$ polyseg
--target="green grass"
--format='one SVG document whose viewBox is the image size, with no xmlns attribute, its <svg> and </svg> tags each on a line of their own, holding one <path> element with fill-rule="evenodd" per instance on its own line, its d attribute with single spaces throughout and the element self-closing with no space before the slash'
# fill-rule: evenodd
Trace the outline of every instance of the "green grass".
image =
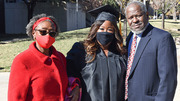
<svg viewBox="0 0 180 101">
<path fill-rule="evenodd" d="M 1 49 L 0 50 L 0 71 L 10 71 L 10 68 L 14 58 L 20 53 L 25 50 L 28 49 L 29 45 L 34 41 L 32 40 L 26 39 L 28 40 L 23 41 L 11 42 L 3 44 L 0 44 Z M 57 50 L 61 52 L 62 52 L 65 56 L 68 51 L 69 51 L 71 47 L 74 43 L 74 42 L 83 41 L 83 40 L 86 36 L 88 34 L 89 28 L 85 28 L 83 29 L 71 31 L 61 33 L 60 32 L 58 37 L 56 37 L 56 41 L 53 45 L 55 46 Z"/>
<path fill-rule="evenodd" d="M 53 45 L 57 48 L 56 49 L 61 52 L 66 56 L 66 53 L 71 49 L 72 45 L 76 42 L 83 41 L 86 37 L 88 34 L 89 28 L 86 28 L 82 29 L 73 31 L 63 32 L 65 33 L 60 33 L 58 37 L 57 36 L 56 41 Z"/>
<path fill-rule="evenodd" d="M 4 44 L 0 43 L 0 71 L 10 71 L 10 69 L 12 62 L 15 57 L 16 56 L 20 53 L 27 49 L 32 41 L 32 40 L 27 39 L 23 41 L 18 41 L 6 43 Z M 61 52 L 66 56 L 66 54 L 71 48 L 74 43 L 79 41 L 83 41 L 84 39 L 87 35 L 89 31 L 89 28 L 85 28 L 83 29 L 71 31 L 60 33 L 59 32 L 59 36 L 56 38 L 56 42 L 53 44 L 57 50 Z M 177 29 L 180 29 L 180 21 L 175 22 L 172 20 L 166 20 L 165 30 L 169 31 L 173 36 L 173 37 L 177 37 L 180 36 L 180 30 L 178 33 Z M 150 20 L 150 23 L 155 26 L 159 28 L 161 28 L 161 20 L 157 19 L 159 20 Z"/>
<path fill-rule="evenodd" d="M 172 20 L 166 19 L 165 20 L 165 30 L 172 34 L 173 37 L 177 37 L 180 36 L 180 31 L 177 31 L 177 29 L 180 29 L 180 20 L 176 21 L 176 22 Z M 160 19 L 156 19 L 158 20 L 150 20 L 150 22 L 152 25 L 161 29 L 162 27 L 162 20 Z"/>
</svg>

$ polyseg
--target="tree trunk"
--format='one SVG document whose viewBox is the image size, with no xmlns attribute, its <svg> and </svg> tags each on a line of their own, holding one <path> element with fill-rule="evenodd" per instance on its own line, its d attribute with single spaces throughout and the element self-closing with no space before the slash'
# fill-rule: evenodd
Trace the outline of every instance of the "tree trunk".
<svg viewBox="0 0 180 101">
<path fill-rule="evenodd" d="M 28 22 L 29 22 L 33 15 L 33 13 L 34 9 L 31 5 L 30 3 L 28 6 L 27 4 L 28 12 Z"/>
<path fill-rule="evenodd" d="M 123 24 L 123 37 L 125 42 L 126 42 L 127 34 L 128 34 L 127 31 L 127 21 L 125 17 Z M 124 9 L 127 5 L 127 2 L 130 0 L 126 0 L 124 4 L 124 8 L 123 6 Z M 125 14 L 125 16 L 126 16 L 126 15 Z"/>
<path fill-rule="evenodd" d="M 165 0 L 163 0 L 162 9 L 162 29 L 166 28 L 165 27 L 165 20 L 164 22 L 165 16 Z"/>
<path fill-rule="evenodd" d="M 162 16 L 162 29 L 165 29 L 165 15 L 163 11 Z"/>
<path fill-rule="evenodd" d="M 124 19 L 123 26 L 123 38 L 126 39 L 127 35 L 127 21 L 128 20 Z"/>
<path fill-rule="evenodd" d="M 5 34 L 5 13 L 4 4 L 4 0 L 1 0 L 0 3 L 0 35 L 3 34 Z"/>
<path fill-rule="evenodd" d="M 146 6 L 148 12 L 149 10 L 149 2 L 151 1 L 148 0 L 144 2 L 146 3 L 145 4 Z"/>
<path fill-rule="evenodd" d="M 156 19 L 158 19 L 158 10 L 156 10 Z"/>
<path fill-rule="evenodd" d="M 174 5 L 173 10 L 173 20 L 176 21 L 177 21 L 176 14 L 176 7 Z"/>
<path fill-rule="evenodd" d="M 33 15 L 34 8 L 36 4 L 37 0 L 33 0 L 27 1 L 28 0 L 23 0 L 27 7 L 28 11 L 28 22 L 29 22 Z"/>
</svg>

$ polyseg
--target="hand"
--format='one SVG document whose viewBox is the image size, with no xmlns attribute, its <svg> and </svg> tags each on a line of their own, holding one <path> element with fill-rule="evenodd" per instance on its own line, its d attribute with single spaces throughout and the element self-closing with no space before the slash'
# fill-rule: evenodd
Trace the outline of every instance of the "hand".
<svg viewBox="0 0 180 101">
<path fill-rule="evenodd" d="M 78 101 L 80 92 L 80 90 L 79 86 L 76 86 L 72 91 L 69 97 L 71 98 L 71 101 Z"/>
</svg>

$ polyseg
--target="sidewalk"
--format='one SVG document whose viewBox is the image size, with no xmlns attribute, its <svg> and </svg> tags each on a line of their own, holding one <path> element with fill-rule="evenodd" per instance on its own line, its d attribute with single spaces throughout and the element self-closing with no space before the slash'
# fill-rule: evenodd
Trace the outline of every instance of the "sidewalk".
<svg viewBox="0 0 180 101">
<path fill-rule="evenodd" d="M 7 94 L 8 86 L 9 74 L 11 73 L 7 72 L 0 72 L 0 101 L 7 101 Z"/>
<path fill-rule="evenodd" d="M 0 101 L 7 101 L 7 94 L 8 86 L 9 74 L 11 73 L 7 72 L 0 72 Z M 180 80 L 180 45 L 177 45 L 177 52 L 178 66 L 178 83 L 174 99 L 174 101 L 180 101 L 180 82 L 179 84 Z"/>
</svg>

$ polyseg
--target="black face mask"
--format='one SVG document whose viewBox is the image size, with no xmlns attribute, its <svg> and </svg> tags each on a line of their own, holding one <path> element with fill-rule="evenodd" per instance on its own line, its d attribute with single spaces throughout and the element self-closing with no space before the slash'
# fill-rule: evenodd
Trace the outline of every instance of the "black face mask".
<svg viewBox="0 0 180 101">
<path fill-rule="evenodd" d="M 97 37 L 97 40 L 102 44 L 100 45 L 104 45 L 102 46 L 106 45 L 111 42 L 114 38 L 114 34 L 113 33 L 103 32 L 97 32 L 96 39 Z"/>
</svg>

